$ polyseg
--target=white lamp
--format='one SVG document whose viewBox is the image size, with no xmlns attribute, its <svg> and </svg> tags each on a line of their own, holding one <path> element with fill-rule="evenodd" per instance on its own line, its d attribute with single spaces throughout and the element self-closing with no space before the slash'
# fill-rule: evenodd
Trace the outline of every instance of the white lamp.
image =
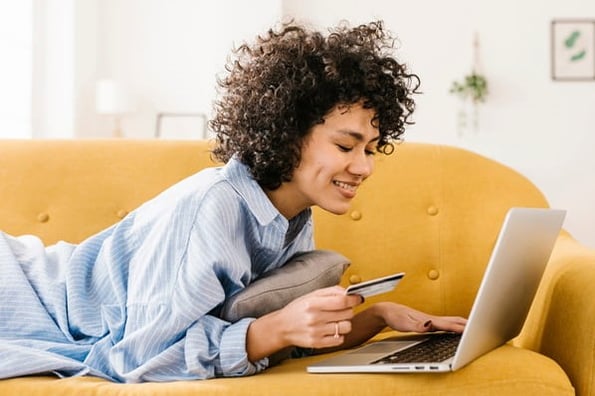
<svg viewBox="0 0 595 396">
<path fill-rule="evenodd" d="M 96 110 L 98 114 L 107 115 L 112 116 L 114 121 L 114 128 L 112 134 L 113 137 L 122 137 L 123 135 L 121 128 L 121 118 L 123 114 L 130 112 L 132 107 L 130 98 L 127 92 L 116 81 L 109 79 L 98 80 L 96 84 Z"/>
</svg>

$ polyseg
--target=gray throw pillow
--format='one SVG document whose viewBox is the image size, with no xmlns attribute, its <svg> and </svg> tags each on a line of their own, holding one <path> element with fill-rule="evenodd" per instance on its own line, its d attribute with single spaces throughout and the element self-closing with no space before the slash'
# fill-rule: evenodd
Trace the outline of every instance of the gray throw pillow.
<svg viewBox="0 0 595 396">
<path fill-rule="evenodd" d="M 220 317 L 225 320 L 233 322 L 245 317 L 260 317 L 268 313 L 282 308 L 296 298 L 318 289 L 336 285 L 339 283 L 344 272 L 351 263 L 347 258 L 336 252 L 327 250 L 315 250 L 294 256 L 285 264 L 281 267 L 266 273 L 243 290 L 226 300 L 220 312 Z"/>
<path fill-rule="evenodd" d="M 222 319 L 233 322 L 245 317 L 253 317 L 257 318 L 271 312 L 282 308 L 290 302 L 301 296 L 317 289 L 333 286 L 338 284 L 344 272 L 350 264 L 349 260 L 338 253 L 327 250 L 315 250 L 293 256 L 288 262 L 281 267 L 265 274 L 241 291 L 226 300 L 219 315 Z M 288 347 L 269 356 L 269 368 L 292 356 L 295 347 Z"/>
</svg>

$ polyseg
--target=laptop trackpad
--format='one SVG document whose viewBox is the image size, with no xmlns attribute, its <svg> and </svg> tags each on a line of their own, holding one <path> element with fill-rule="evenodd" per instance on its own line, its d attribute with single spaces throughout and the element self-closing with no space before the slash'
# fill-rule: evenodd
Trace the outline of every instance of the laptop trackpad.
<svg viewBox="0 0 595 396">
<path fill-rule="evenodd" d="M 410 340 L 400 341 L 379 341 L 348 352 L 327 360 L 323 363 L 331 365 L 336 364 L 339 360 L 342 365 L 359 365 L 375 361 L 387 355 L 417 343 L 420 341 L 419 339 L 414 341 Z"/>
</svg>

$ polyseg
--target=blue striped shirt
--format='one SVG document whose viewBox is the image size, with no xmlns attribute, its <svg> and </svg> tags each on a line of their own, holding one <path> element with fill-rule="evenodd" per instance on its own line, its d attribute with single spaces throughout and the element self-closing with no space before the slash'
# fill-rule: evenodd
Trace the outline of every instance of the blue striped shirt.
<svg viewBox="0 0 595 396">
<path fill-rule="evenodd" d="M 290 223 L 275 208 L 243 164 L 233 159 L 222 167 L 206 169 L 178 183 L 132 212 L 122 221 L 76 245 L 64 242 L 47 247 L 35 236 L 11 236 L 0 232 L 0 378 L 50 372 L 61 376 L 94 375 L 121 382 L 165 381 L 251 375 L 267 368 L 268 358 L 252 363 L 247 358 L 245 343 L 247 329 L 253 318 L 245 318 L 235 323 L 229 323 L 217 317 L 216 312 L 226 298 L 244 288 L 266 271 L 279 267 L 296 253 L 313 249 L 311 210 L 306 210 L 294 219 L 303 225 L 287 239 Z"/>
</svg>

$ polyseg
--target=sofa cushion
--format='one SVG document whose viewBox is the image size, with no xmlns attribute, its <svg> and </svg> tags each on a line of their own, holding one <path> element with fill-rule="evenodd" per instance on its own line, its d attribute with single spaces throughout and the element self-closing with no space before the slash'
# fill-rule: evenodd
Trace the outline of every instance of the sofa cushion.
<svg viewBox="0 0 595 396">
<path fill-rule="evenodd" d="M 528 350 L 505 345 L 479 358 L 465 367 L 453 373 L 337 374 L 307 374 L 306 366 L 327 356 L 322 355 L 299 359 L 290 359 L 258 375 L 240 378 L 221 378 L 199 381 L 182 381 L 166 383 L 116 384 L 97 378 L 90 377 L 59 379 L 48 377 L 28 377 L 0 381 L 0 394 L 37 396 L 52 394 L 65 396 L 138 395 L 186 395 L 233 396 L 256 395 L 263 396 L 346 395 L 388 395 L 392 396 L 403 395 L 427 396 L 492 395 L 555 396 L 574 395 L 573 387 L 563 370 L 550 358 Z"/>
<path fill-rule="evenodd" d="M 221 310 L 220 317 L 228 321 L 233 322 L 245 317 L 253 317 L 257 318 L 283 307 L 294 299 L 317 289 L 337 285 L 340 281 L 342 275 L 351 262 L 341 254 L 328 250 L 315 250 L 310 252 L 303 253 L 295 256 L 281 267 L 267 273 L 244 289 L 227 300 Z"/>
</svg>

